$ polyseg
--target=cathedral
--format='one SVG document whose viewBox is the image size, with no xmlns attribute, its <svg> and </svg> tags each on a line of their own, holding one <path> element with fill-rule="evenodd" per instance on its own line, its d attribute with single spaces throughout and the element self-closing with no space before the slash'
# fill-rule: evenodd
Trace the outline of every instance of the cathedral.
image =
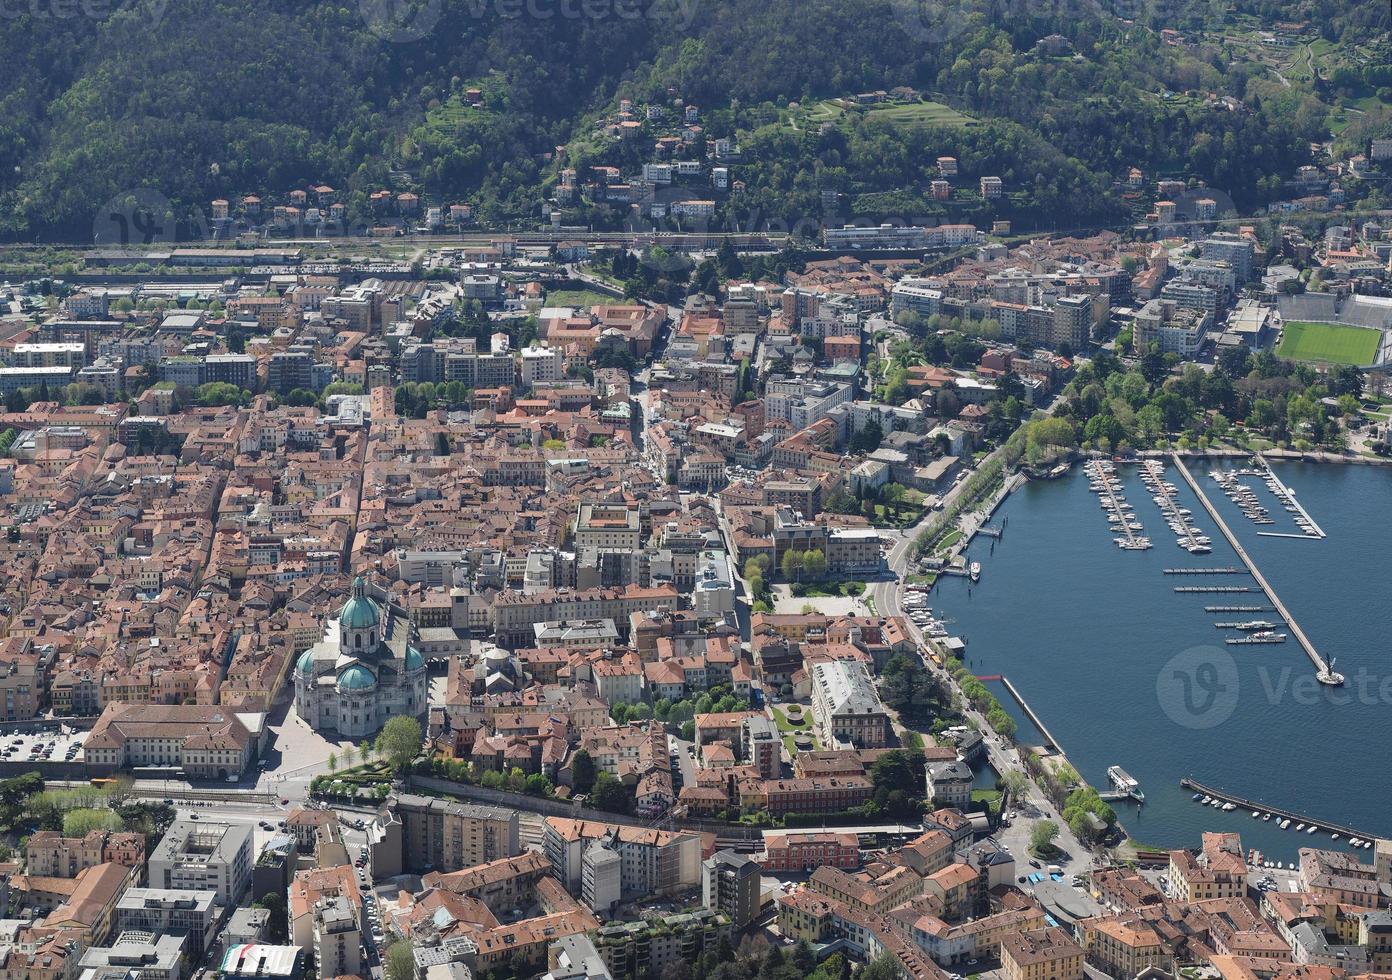
<svg viewBox="0 0 1392 980">
<path fill-rule="evenodd" d="M 324 639 L 301 655 L 295 668 L 296 712 L 312 729 L 358 739 L 375 733 L 394 715 L 419 716 L 427 712 L 428 682 L 425 660 L 415 645 L 415 631 L 405 611 L 388 602 L 381 604 L 369 596 L 364 578 L 354 580 L 351 595 L 327 626 Z"/>
</svg>

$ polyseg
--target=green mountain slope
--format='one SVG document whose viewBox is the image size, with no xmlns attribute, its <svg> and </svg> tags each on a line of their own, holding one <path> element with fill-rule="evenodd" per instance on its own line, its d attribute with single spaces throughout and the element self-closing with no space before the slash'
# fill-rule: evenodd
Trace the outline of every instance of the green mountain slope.
<svg viewBox="0 0 1392 980">
<path fill-rule="evenodd" d="M 623 96 L 641 103 L 678 97 L 701 107 L 708 137 L 736 136 L 748 152 L 739 174 L 749 189 L 732 218 L 791 222 L 818 212 L 822 188 L 838 189 L 862 211 L 898 210 L 921 203 L 933 158 L 942 151 L 981 161 L 1028 195 L 1018 214 L 1038 226 L 1121 215 L 1110 181 L 1129 166 L 1199 177 L 1243 204 L 1266 198 L 1327 131 L 1324 108 L 1308 90 L 1254 75 L 1216 50 L 1171 47 L 1146 23 L 1127 24 L 1098 6 L 995 0 L 630 0 L 588 5 L 537 0 L 126 0 L 104 18 L 55 15 L 61 5 L 15 5 L 0 36 L 0 237 L 87 241 L 106 201 L 137 188 L 152 187 L 182 211 L 205 208 L 212 197 L 258 193 L 272 198 L 319 180 L 348 192 L 354 214 L 364 212 L 366 194 L 385 185 L 410 186 L 441 200 L 471 200 L 485 223 L 537 218 L 556 168 L 549 155 L 557 145 L 574 145 L 570 162 L 630 161 L 627 150 L 589 139 L 596 121 Z M 863 90 L 913 86 L 980 124 L 966 127 L 864 114 L 807 130 L 786 114 L 790 102 L 808 106 Z M 1173 92 L 1215 93 L 1245 100 L 1241 111 L 1216 110 L 1201 99 L 1166 97 Z M 1361 15 L 1339 30 L 1386 32 L 1385 17 Z M 1054 32 L 1067 38 L 1068 53 L 1044 55 L 1036 42 Z M 484 106 L 466 110 L 461 95 L 472 86 L 484 90 Z M 1267 3 L 1272 17 L 1290 5 Z"/>
</svg>

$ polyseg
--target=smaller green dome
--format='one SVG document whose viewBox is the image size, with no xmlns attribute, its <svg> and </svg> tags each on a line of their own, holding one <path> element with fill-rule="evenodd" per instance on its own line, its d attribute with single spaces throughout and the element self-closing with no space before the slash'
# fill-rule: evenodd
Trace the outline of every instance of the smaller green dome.
<svg viewBox="0 0 1392 980">
<path fill-rule="evenodd" d="M 300 673 L 305 675 L 309 675 L 313 673 L 313 659 L 311 650 L 306 650 L 299 659 L 297 664 L 297 668 Z"/>
<path fill-rule="evenodd" d="M 338 686 L 340 690 L 367 690 L 376 687 L 376 681 L 371 672 L 363 665 L 354 663 L 338 674 Z"/>
<path fill-rule="evenodd" d="M 405 661 L 406 670 L 409 672 L 425 668 L 425 663 L 424 658 L 417 649 L 412 646 L 408 646 L 406 650 Z"/>
<path fill-rule="evenodd" d="M 359 576 L 353 583 L 351 596 L 340 610 L 339 618 L 340 628 L 353 630 L 374 628 L 380 624 L 380 615 L 376 605 L 367 595 L 365 580 Z"/>
</svg>

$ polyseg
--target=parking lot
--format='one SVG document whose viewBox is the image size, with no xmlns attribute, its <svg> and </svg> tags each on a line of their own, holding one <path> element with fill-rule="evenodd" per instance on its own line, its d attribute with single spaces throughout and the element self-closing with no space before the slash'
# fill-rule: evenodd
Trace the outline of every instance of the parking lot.
<svg viewBox="0 0 1392 980">
<path fill-rule="evenodd" d="M 82 762 L 82 746 L 88 733 L 84 731 L 65 734 L 58 732 L 21 733 L 7 730 L 0 732 L 0 760 L 12 762 Z"/>
</svg>

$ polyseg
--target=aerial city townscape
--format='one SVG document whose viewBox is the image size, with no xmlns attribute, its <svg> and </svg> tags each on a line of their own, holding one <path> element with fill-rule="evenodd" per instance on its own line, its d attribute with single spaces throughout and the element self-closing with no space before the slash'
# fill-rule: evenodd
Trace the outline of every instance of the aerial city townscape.
<svg viewBox="0 0 1392 980">
<path fill-rule="evenodd" d="M 1392 14 L 1385 2 L 1288 0 L 1155 9 L 965 0 L 949 19 L 926 0 L 649 2 L 630 23 L 616 4 L 492 15 L 461 0 L 356 4 L 134 0 L 79 14 L 39 0 L 3 10 L 0 173 L 0 980 L 1368 980 L 1392 976 L 1392 679 L 1386 652 L 1392 485 Z"/>
</svg>

